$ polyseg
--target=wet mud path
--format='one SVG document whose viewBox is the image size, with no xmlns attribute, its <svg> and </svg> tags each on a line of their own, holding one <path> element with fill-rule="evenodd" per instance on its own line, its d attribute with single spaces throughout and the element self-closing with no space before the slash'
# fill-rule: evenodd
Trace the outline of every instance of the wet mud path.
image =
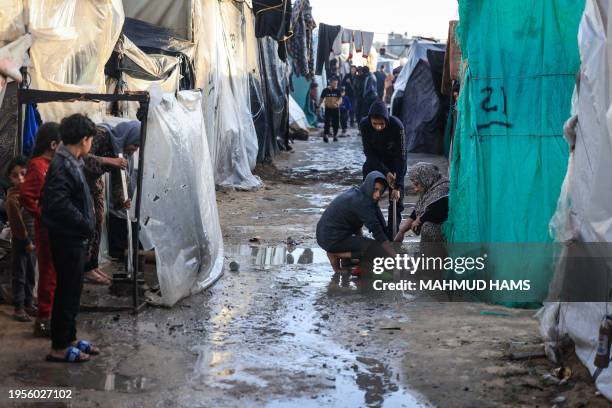
<svg viewBox="0 0 612 408">
<path fill-rule="evenodd" d="M 5 315 L 11 310 L 2 306 L 2 325 L 8 329 L 0 333 L 0 365 L 4 371 L 3 387 L 72 386 L 77 394 L 71 406 L 88 407 L 317 407 L 525 406 L 546 405 L 560 395 L 568 395 L 566 388 L 542 383 L 542 376 L 552 367 L 544 361 L 526 364 L 507 361 L 504 357 L 509 349 L 539 345 L 537 326 L 531 311 L 511 310 L 479 304 L 420 303 L 396 293 L 372 293 L 364 283 L 346 276 L 333 276 L 324 253 L 316 245 L 314 237 L 315 225 L 323 209 L 337 193 L 360 180 L 363 157 L 357 135 L 326 145 L 318 139 L 294 144 L 295 153 L 283 153 L 274 166 L 257 169 L 267 187 L 257 192 L 219 191 L 218 202 L 225 243 L 226 274 L 209 290 L 184 300 L 171 309 L 148 308 L 136 317 L 129 314 L 83 313 L 79 320 L 80 334 L 95 341 L 104 352 L 90 363 L 78 365 L 49 364 L 43 361 L 49 343 L 31 337 L 28 327 L 11 322 Z M 590 406 L 600 403 L 589 384 L 571 389 L 573 401 L 587 400 Z M 443 166 L 443 159 L 411 154 L 410 161 L 432 160 Z M 239 263 L 238 271 L 230 271 L 229 262 Z M 405 202 L 412 203 L 416 197 L 408 195 Z M 499 312 L 483 316 L 482 311 Z"/>
</svg>

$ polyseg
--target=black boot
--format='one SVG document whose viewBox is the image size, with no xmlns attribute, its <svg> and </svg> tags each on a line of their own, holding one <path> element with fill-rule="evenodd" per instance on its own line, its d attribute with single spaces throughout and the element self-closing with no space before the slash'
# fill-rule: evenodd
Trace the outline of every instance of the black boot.
<svg viewBox="0 0 612 408">
<path fill-rule="evenodd" d="M 329 143 L 329 140 L 327 135 L 325 135 L 323 136 L 323 140 L 325 143 Z"/>
</svg>

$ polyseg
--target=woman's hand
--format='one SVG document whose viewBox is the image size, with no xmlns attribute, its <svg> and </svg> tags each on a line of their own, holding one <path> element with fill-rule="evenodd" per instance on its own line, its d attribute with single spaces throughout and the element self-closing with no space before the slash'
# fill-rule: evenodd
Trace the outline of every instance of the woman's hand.
<svg viewBox="0 0 612 408">
<path fill-rule="evenodd" d="M 406 232 L 411 229 L 412 226 L 414 221 L 412 218 L 408 218 L 408 219 L 401 223 L 400 227 L 398 232 L 394 238 L 394 242 L 403 242 Z"/>
<path fill-rule="evenodd" d="M 106 158 L 105 162 L 109 165 L 116 168 L 123 170 L 127 169 L 128 165 L 128 161 L 126 159 L 122 158 Z"/>
<path fill-rule="evenodd" d="M 129 199 L 125 201 L 122 206 L 125 209 L 130 209 L 131 207 L 131 199 Z"/>
<path fill-rule="evenodd" d="M 418 218 L 412 223 L 412 229 L 417 235 L 422 223 L 420 217 L 416 217 Z"/>
</svg>

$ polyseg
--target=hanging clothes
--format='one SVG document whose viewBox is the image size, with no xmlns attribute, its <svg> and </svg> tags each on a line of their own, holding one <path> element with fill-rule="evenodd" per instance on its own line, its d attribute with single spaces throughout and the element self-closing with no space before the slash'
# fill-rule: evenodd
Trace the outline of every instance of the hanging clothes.
<svg viewBox="0 0 612 408">
<path fill-rule="evenodd" d="M 291 0 L 259 0 L 253 3 L 253 10 L 256 16 L 255 23 L 255 33 L 257 38 L 269 36 L 278 41 L 278 56 L 283 62 L 287 62 L 287 46 L 286 41 L 291 35 L 291 21 L 292 11 Z"/>
<path fill-rule="evenodd" d="M 362 54 L 363 58 L 368 58 L 374 39 L 374 33 L 372 32 L 361 32 L 362 38 L 362 43 L 363 49 Z"/>
<path fill-rule="evenodd" d="M 294 5 L 291 22 L 293 29 L 293 35 L 288 41 L 288 51 L 292 58 L 293 72 L 298 76 L 302 76 L 310 80 L 314 75 L 314 63 L 313 30 L 317 26 L 312 15 L 312 10 L 309 0 L 297 0 Z"/>
<path fill-rule="evenodd" d="M 342 54 L 342 45 L 350 43 L 353 41 L 353 30 L 349 29 L 341 28 L 341 29 L 334 41 L 332 48 L 334 55 L 338 56 Z"/>
<path fill-rule="evenodd" d="M 23 130 L 23 135 L 22 154 L 27 157 L 30 156 L 35 143 L 36 134 L 40 125 L 42 124 L 42 120 L 38 111 L 35 104 L 27 103 L 25 110 Z"/>
<path fill-rule="evenodd" d="M 259 0 L 253 3 L 253 10 L 256 16 L 255 25 L 255 31 L 256 37 L 261 38 L 267 36 L 271 37 L 278 41 L 283 41 L 290 35 L 291 11 L 291 0 Z"/>
<path fill-rule="evenodd" d="M 328 76 L 331 72 L 331 69 L 329 59 L 330 52 L 332 52 L 334 42 L 341 30 L 341 26 L 331 26 L 320 22 L 319 27 L 319 33 L 316 64 L 316 69 L 315 71 L 316 75 L 322 75 L 323 66 L 325 66 Z"/>
</svg>

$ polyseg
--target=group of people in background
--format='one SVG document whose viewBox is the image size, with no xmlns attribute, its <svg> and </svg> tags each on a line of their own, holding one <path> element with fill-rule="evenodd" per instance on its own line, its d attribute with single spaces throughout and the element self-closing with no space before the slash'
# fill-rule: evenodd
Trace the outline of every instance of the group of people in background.
<svg viewBox="0 0 612 408">
<path fill-rule="evenodd" d="M 324 142 L 328 143 L 331 136 L 334 141 L 338 141 L 338 134 L 341 128 L 343 136 L 347 131 L 348 127 L 356 127 L 364 117 L 368 116 L 369 110 L 374 102 L 381 101 L 389 106 L 393 92 L 393 85 L 402 68 L 395 69 L 391 72 L 386 72 L 386 65 L 382 64 L 376 72 L 372 73 L 367 66 L 357 67 L 348 62 L 344 62 L 350 67 L 344 75 L 336 64 L 331 64 L 336 73 L 328 77 L 328 86 L 318 94 L 318 84 L 312 81 L 307 103 L 307 111 L 316 112 L 318 117 L 322 116 L 324 124 L 323 137 Z M 321 106 L 325 109 L 323 115 L 319 114 Z"/>
<path fill-rule="evenodd" d="M 107 207 L 125 213 L 130 206 L 130 194 L 134 191 L 128 187 L 128 198 L 125 193 L 120 170 L 128 170 L 128 176 L 135 171 L 132 156 L 140 145 L 140 121 L 121 122 L 116 126 L 105 124 L 95 125 L 86 115 L 74 114 L 65 118 L 60 123 L 46 122 L 38 129 L 33 154 L 29 159 L 22 156 L 15 157 L 6 168 L 6 176 L 11 185 L 6 194 L 5 207 L 11 234 L 12 299 L 14 306 L 14 318 L 21 322 L 30 322 L 35 317 L 34 332 L 36 336 L 50 337 L 52 342 L 51 350 L 46 359 L 50 361 L 73 362 L 87 361 L 90 355 L 98 354 L 99 350 L 89 342 L 76 338 L 76 321 L 84 280 L 98 284 L 111 284 L 111 278 L 99 268 L 98 262 L 103 223 L 106 215 L 104 173 L 111 173 L 111 202 Z M 38 267 L 37 305 L 34 304 L 35 270 L 36 263 Z M 114 236 L 121 236 L 123 231 L 116 231 Z"/>
</svg>

